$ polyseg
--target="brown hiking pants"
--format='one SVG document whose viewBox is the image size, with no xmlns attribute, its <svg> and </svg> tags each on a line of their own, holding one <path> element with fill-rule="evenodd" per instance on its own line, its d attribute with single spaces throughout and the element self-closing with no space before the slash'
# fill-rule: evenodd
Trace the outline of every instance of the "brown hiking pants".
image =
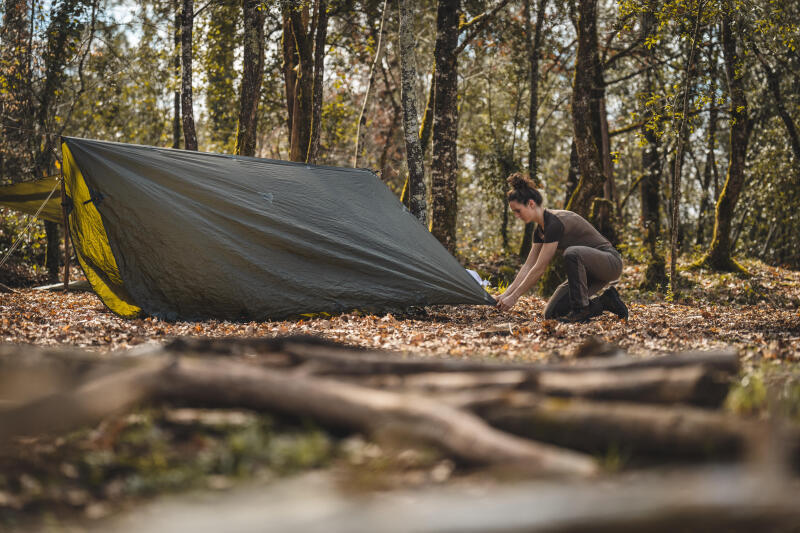
<svg viewBox="0 0 800 533">
<path fill-rule="evenodd" d="M 564 259 L 567 281 L 558 286 L 549 300 L 544 312 L 544 319 L 550 319 L 566 315 L 573 309 L 581 309 L 589 304 L 589 297 L 598 292 L 610 282 L 617 280 L 620 276 L 622 271 L 622 260 L 620 255 L 617 251 L 610 248 L 606 250 L 583 246 L 572 246 L 564 249 Z"/>
</svg>

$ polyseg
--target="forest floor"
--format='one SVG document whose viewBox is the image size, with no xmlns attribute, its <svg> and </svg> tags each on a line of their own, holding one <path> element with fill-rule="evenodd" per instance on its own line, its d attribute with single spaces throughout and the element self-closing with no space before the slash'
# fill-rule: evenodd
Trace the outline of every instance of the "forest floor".
<svg viewBox="0 0 800 533">
<path fill-rule="evenodd" d="M 500 312 L 489 306 L 429 306 L 423 311 L 406 315 L 349 313 L 328 317 L 302 317 L 286 321 L 238 322 L 211 320 L 200 322 L 168 322 L 153 318 L 126 320 L 112 314 L 94 293 L 24 290 L 0 295 L 0 342 L 79 346 L 102 353 L 177 336 L 269 336 L 295 334 L 312 334 L 353 345 L 426 355 L 493 358 L 499 360 L 536 361 L 552 358 L 570 358 L 590 336 L 617 346 L 635 356 L 683 350 L 704 350 L 728 347 L 740 349 L 745 360 L 800 360 L 800 272 L 771 267 L 755 261 L 744 262 L 752 276 L 704 271 L 682 271 L 686 285 L 672 302 L 661 293 L 640 291 L 636 288 L 643 266 L 627 265 L 618 287 L 631 312 L 625 322 L 608 313 L 586 324 L 566 324 L 541 318 L 546 299 L 536 296 L 523 297 L 510 312 Z"/>
<path fill-rule="evenodd" d="M 777 407 L 800 421 L 800 272 L 771 267 L 755 261 L 744 261 L 750 276 L 703 271 L 683 271 L 685 286 L 672 302 L 660 294 L 636 289 L 644 267 L 627 265 L 619 289 L 631 312 L 626 322 L 607 313 L 587 324 L 565 324 L 540 317 L 546 300 L 536 296 L 523 297 L 511 312 L 502 313 L 489 306 L 432 306 L 408 315 L 350 313 L 329 317 L 303 317 L 293 320 L 241 323 L 213 320 L 201 322 L 167 322 L 152 318 L 125 320 L 113 315 L 93 293 L 25 290 L 0 294 L 0 342 L 76 346 L 105 355 L 182 336 L 241 337 L 311 334 L 357 346 L 424 355 L 514 361 L 570 362 L 590 343 L 612 350 L 618 348 L 636 357 L 678 351 L 735 348 L 742 354 L 743 370 L 727 401 L 728 410 L 757 417 Z M 347 483 L 370 487 L 422 485 L 445 482 L 464 473 L 449 460 L 432 453 L 405 450 L 392 454 L 358 436 L 334 436 L 310 424 L 294 425 L 269 416 L 236 410 L 206 410 L 152 407 L 64 437 L 28 439 L 12 455 L 0 455 L 0 528 L 23 529 L 29 524 L 70 516 L 101 518 L 144 498 L 189 487 L 224 489 L 243 479 L 270 479 L 322 466 L 347 471 Z"/>
</svg>

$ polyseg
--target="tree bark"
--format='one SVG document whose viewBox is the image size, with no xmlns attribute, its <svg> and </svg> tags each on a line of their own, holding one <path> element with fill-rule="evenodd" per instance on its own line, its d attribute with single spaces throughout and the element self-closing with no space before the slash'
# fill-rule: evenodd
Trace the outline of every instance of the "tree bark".
<svg viewBox="0 0 800 533">
<path fill-rule="evenodd" d="M 288 13 L 291 29 L 292 38 L 299 66 L 294 85 L 290 155 L 290 160 L 304 162 L 307 158 L 310 142 L 312 111 L 313 72 L 314 63 L 312 51 L 313 36 L 307 30 L 309 19 L 308 7 L 305 3 L 300 6 L 292 6 L 288 8 Z"/>
<path fill-rule="evenodd" d="M 418 373 L 406 376 L 390 375 L 375 375 L 358 381 L 365 385 L 423 392 L 451 391 L 491 387 L 497 389 L 534 391 L 541 394 L 558 397 L 573 397 L 607 401 L 626 401 L 656 404 L 687 404 L 705 407 L 719 407 L 727 396 L 731 378 L 730 374 L 709 369 L 701 365 L 668 368 L 591 369 L 586 367 L 579 371 L 561 371 L 557 369 L 480 371 L 476 372 Z"/>
<path fill-rule="evenodd" d="M 327 36 L 328 20 L 328 0 L 318 0 L 316 34 L 314 38 L 314 67 L 312 101 L 312 112 L 311 135 L 306 163 L 316 164 L 318 159 L 321 139 L 321 117 L 323 98 L 325 44 Z"/>
<path fill-rule="evenodd" d="M 287 8 L 284 8 L 282 14 L 283 19 L 282 24 L 282 35 L 281 42 L 283 57 L 282 67 L 284 78 L 287 118 L 287 131 L 289 142 L 289 150 L 291 154 L 291 143 L 294 120 L 293 116 L 296 84 L 297 80 L 297 67 L 299 59 L 294 41 L 290 16 Z"/>
<path fill-rule="evenodd" d="M 641 287 L 647 290 L 657 290 L 666 288 L 668 282 L 664 255 L 660 252 L 658 243 L 661 237 L 660 208 L 661 167 L 660 144 L 659 139 L 654 130 L 646 125 L 652 120 L 654 113 L 653 108 L 645 104 L 642 113 L 645 122 L 640 131 L 646 143 L 642 150 L 641 156 L 643 177 L 639 183 L 641 223 L 645 232 L 645 243 L 648 253 L 647 265 Z M 642 36 L 646 38 L 652 31 L 656 23 L 655 16 L 651 13 L 644 13 L 641 19 Z M 654 72 L 648 70 L 643 80 L 642 93 L 646 95 L 653 93 L 656 81 Z M 646 52 L 647 65 L 654 65 L 657 61 L 654 50 L 650 49 Z"/>
<path fill-rule="evenodd" d="M 528 393 L 513 393 L 496 402 L 479 401 L 473 409 L 491 425 L 513 434 L 595 454 L 604 454 L 614 450 L 639 457 L 669 457 L 677 459 L 702 459 L 707 458 L 716 460 L 741 458 L 752 448 L 756 441 L 768 429 L 763 422 L 745 421 L 735 417 L 708 410 L 683 406 L 669 407 L 607 402 L 593 402 L 579 399 L 563 400 L 542 397 Z"/>
<path fill-rule="evenodd" d="M 699 247 L 705 244 L 706 234 L 706 218 L 709 207 L 712 190 L 712 180 L 717 174 L 715 155 L 716 143 L 716 135 L 718 116 L 718 109 L 713 101 L 709 111 L 706 156 L 703 172 L 701 199 L 697 224 L 696 243 Z M 716 94 L 717 84 L 717 54 L 713 48 L 709 52 L 709 62 L 710 94 Z M 717 187 L 714 187 L 714 195 Z"/>
<path fill-rule="evenodd" d="M 198 148 L 193 111 L 192 82 L 193 78 L 192 67 L 192 57 L 194 5 L 193 0 L 182 0 L 181 50 L 182 77 L 181 88 L 181 102 L 182 122 L 184 134 L 184 146 L 186 150 L 197 150 Z"/>
<path fill-rule="evenodd" d="M 264 32 L 265 12 L 258 0 L 243 0 L 242 9 L 244 25 L 244 42 L 242 79 L 240 89 L 240 101 L 235 153 L 239 155 L 254 156 L 256 147 L 258 109 L 264 73 Z"/>
<path fill-rule="evenodd" d="M 431 139 L 433 112 L 433 107 L 435 86 L 434 82 L 435 66 L 435 60 L 434 65 L 431 71 L 431 80 L 427 95 L 425 108 L 419 128 L 419 135 L 422 152 L 423 166 L 423 174 L 424 172 L 424 165 Z M 409 185 L 407 177 L 401 195 L 401 201 L 405 206 L 410 208 Z M 427 201 L 427 189 L 426 191 L 426 203 Z"/>
<path fill-rule="evenodd" d="M 537 147 L 538 141 L 538 130 L 537 125 L 539 101 L 538 97 L 539 79 L 539 59 L 541 55 L 541 35 L 544 19 L 544 13 L 548 0 L 538 0 L 535 25 L 531 31 L 530 10 L 530 0 L 525 0 L 524 7 L 524 12 L 528 45 L 530 50 L 529 57 L 529 69 L 530 91 L 528 131 L 528 146 L 529 150 L 528 159 L 529 176 L 541 188 L 543 184 L 539 176 Z M 527 257 L 532 245 L 533 223 L 527 223 L 525 227 L 518 257 L 524 261 Z"/>
<path fill-rule="evenodd" d="M 731 242 L 730 238 L 732 219 L 744 182 L 744 174 L 747 149 L 753 124 L 749 117 L 743 76 L 743 72 L 737 70 L 740 58 L 737 48 L 737 36 L 733 19 L 735 13 L 731 4 L 727 2 L 723 11 L 722 32 L 723 55 L 730 96 L 730 106 L 729 111 L 732 122 L 730 129 L 730 152 L 727 176 L 716 205 L 713 237 L 708 254 L 703 263 L 716 270 L 735 271 L 743 269 L 732 258 Z"/>
<path fill-rule="evenodd" d="M 580 0 L 578 6 L 578 45 L 572 96 L 572 111 L 576 150 L 580 169 L 580 180 L 566 208 L 587 218 L 595 198 L 602 197 L 606 178 L 603 167 L 601 131 L 600 102 L 604 90 L 602 85 L 602 68 L 599 58 L 596 20 L 597 0 Z"/>
<path fill-rule="evenodd" d="M 433 142 L 433 158 L 431 172 L 431 201 L 432 207 L 430 231 L 452 255 L 456 253 L 457 193 L 457 174 L 458 170 L 457 151 L 458 121 L 457 82 L 457 58 L 456 49 L 458 45 L 460 6 L 460 0 L 439 0 L 437 12 L 437 34 L 434 52 L 435 60 L 434 87 Z"/>
<path fill-rule="evenodd" d="M 409 200 L 408 205 L 411 212 L 423 225 L 427 226 L 427 212 L 426 191 L 424 177 L 424 159 L 423 146 L 420 139 L 416 98 L 414 87 L 416 79 L 416 62 L 414 46 L 413 21 L 413 12 L 409 4 L 409 0 L 399 0 L 399 29 L 401 72 L 401 93 L 403 113 L 403 122 L 408 171 L 407 186 Z"/>
<path fill-rule="evenodd" d="M 176 149 L 180 149 L 181 135 L 181 93 L 180 89 L 181 71 L 181 37 L 182 15 L 180 0 L 173 0 L 174 17 L 173 40 L 173 55 L 174 80 L 177 86 L 174 92 L 173 105 L 173 119 L 172 123 L 173 129 L 173 142 L 172 147 Z"/>
</svg>

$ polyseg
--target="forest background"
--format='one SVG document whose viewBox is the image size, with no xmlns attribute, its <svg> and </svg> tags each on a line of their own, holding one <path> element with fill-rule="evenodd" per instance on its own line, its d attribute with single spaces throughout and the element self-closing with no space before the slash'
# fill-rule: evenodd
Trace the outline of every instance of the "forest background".
<svg viewBox="0 0 800 533">
<path fill-rule="evenodd" d="M 237 2 L 58 0 L 48 2 L 8 0 L 2 6 L 0 74 L 0 178 L 5 185 L 58 173 L 59 135 L 370 168 L 430 226 L 433 233 L 466 264 L 498 264 L 528 250 L 530 230 L 509 216 L 504 200 L 505 178 L 514 171 L 529 172 L 544 190 L 547 208 L 570 208 L 588 217 L 632 260 L 649 265 L 641 281 L 648 288 L 666 287 L 671 269 L 668 259 L 683 254 L 717 268 L 736 271 L 735 254 L 793 268 L 800 266 L 796 237 L 800 223 L 800 143 L 796 126 L 800 113 L 800 54 L 796 51 L 800 7 L 790 1 L 744 0 L 579 0 L 563 3 L 550 0 L 331 1 Z M 3 275 L 7 282 L 30 266 L 55 278 L 58 266 L 57 225 L 46 223 L 27 234 Z M 0 251 L 6 251 L 18 237 L 27 219 L 3 209 Z"/>
</svg>

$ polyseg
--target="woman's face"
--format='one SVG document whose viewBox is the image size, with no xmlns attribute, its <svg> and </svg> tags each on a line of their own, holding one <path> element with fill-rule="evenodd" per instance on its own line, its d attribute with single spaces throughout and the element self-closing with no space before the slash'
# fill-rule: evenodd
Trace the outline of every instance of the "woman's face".
<svg viewBox="0 0 800 533">
<path fill-rule="evenodd" d="M 530 199 L 526 205 L 513 200 L 509 202 L 509 206 L 514 215 L 525 223 L 529 223 L 533 221 L 534 214 L 536 203 Z"/>
</svg>

